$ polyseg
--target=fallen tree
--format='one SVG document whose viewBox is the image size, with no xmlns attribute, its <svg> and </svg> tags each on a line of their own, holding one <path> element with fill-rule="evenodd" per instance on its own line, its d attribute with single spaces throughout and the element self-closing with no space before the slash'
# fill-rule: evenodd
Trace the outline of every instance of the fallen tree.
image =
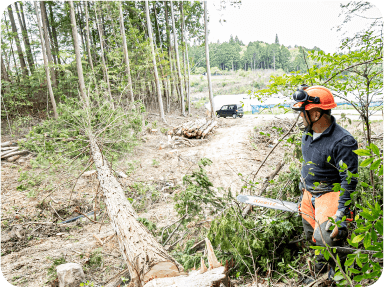
<svg viewBox="0 0 384 287">
<path fill-rule="evenodd" d="M 126 197 L 120 184 L 114 176 L 110 165 L 103 155 L 101 145 L 97 139 L 96 134 L 101 134 L 94 131 L 91 124 L 91 109 L 90 102 L 84 88 L 80 88 L 80 93 L 83 103 L 85 114 L 86 134 L 89 140 L 91 156 L 96 168 L 101 190 L 104 194 L 107 210 L 111 223 L 113 229 L 117 236 L 120 250 L 127 264 L 131 279 L 130 286 L 140 287 L 144 286 L 158 286 L 153 281 L 152 285 L 146 285 L 147 282 L 155 278 L 159 278 L 172 277 L 173 282 L 175 282 L 173 286 L 188 286 L 182 283 L 184 276 L 188 275 L 180 264 L 171 256 L 166 251 L 147 230 L 145 226 L 137 220 L 138 216 Z M 191 274 L 190 277 L 197 278 L 196 282 L 201 282 L 201 284 L 192 286 L 212 286 L 212 284 L 219 284 L 222 279 L 226 278 L 225 269 L 217 261 L 209 241 L 207 242 L 210 252 L 208 257 L 211 273 Z M 70 1 L 70 10 L 73 36 L 80 87 L 84 87 L 84 80 L 82 76 L 82 70 L 80 52 L 77 36 L 77 31 L 73 3 Z M 114 109 L 112 102 L 109 108 Z M 160 286 L 169 286 L 168 284 Z"/>
</svg>

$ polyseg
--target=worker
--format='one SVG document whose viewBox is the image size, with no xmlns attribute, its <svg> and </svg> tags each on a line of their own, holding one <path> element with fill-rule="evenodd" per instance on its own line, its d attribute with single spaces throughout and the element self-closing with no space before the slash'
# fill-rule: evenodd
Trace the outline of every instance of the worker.
<svg viewBox="0 0 384 287">
<path fill-rule="evenodd" d="M 295 102 L 292 106 L 293 110 L 300 113 L 305 129 L 302 138 L 302 153 L 304 161 L 301 172 L 301 184 L 300 188 L 303 192 L 299 204 L 305 236 L 313 245 L 325 246 L 324 242 L 330 246 L 342 246 L 348 236 L 347 223 L 341 219 L 349 214 L 349 207 L 345 205 L 350 199 L 350 193 L 356 190 L 357 178 L 347 179 L 347 170 L 354 174 L 358 173 L 358 156 L 353 151 L 359 148 L 357 142 L 349 132 L 337 124 L 335 119 L 331 114 L 331 110 L 337 106 L 330 90 L 322 86 L 311 86 L 303 85 L 294 93 L 293 98 Z M 327 271 L 326 264 L 330 265 L 328 278 L 333 279 L 336 263 L 331 259 L 327 262 L 322 255 L 317 258 L 318 262 L 315 266 L 315 271 Z M 346 256 L 339 255 L 343 265 Z M 337 225 L 333 224 L 329 217 L 333 218 Z"/>
</svg>

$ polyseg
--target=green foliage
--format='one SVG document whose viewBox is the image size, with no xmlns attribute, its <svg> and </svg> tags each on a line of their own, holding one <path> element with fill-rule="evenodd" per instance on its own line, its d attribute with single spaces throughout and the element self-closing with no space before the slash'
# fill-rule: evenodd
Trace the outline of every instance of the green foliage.
<svg viewBox="0 0 384 287">
<path fill-rule="evenodd" d="M 157 229 L 156 224 L 149 220 L 148 219 L 139 217 L 138 219 L 137 217 L 137 221 L 141 222 L 154 236 Z"/>
<path fill-rule="evenodd" d="M 270 267 L 281 273 L 287 273 L 293 276 L 286 264 L 277 264 L 281 262 L 290 262 L 295 261 L 296 257 L 294 253 L 287 244 L 290 240 L 301 228 L 301 221 L 300 217 L 288 215 L 289 216 L 278 216 L 278 211 L 268 210 L 266 215 L 249 216 L 244 219 L 241 215 L 241 209 L 235 206 L 226 210 L 224 214 L 216 218 L 212 223 L 208 236 L 214 247 L 220 248 L 223 256 L 219 256 L 219 260 L 227 260 L 233 257 L 238 264 L 237 271 L 244 275 L 248 273 L 255 274 L 253 260 L 255 260 L 255 265 L 261 268 L 259 272 L 266 272 Z"/>
<path fill-rule="evenodd" d="M 212 187 L 214 186 L 210 181 L 204 168 L 205 166 L 209 166 L 212 162 L 209 158 L 202 158 L 198 163 L 199 169 L 193 171 L 191 175 L 185 175 L 183 178 L 183 184 L 187 187 L 179 193 L 175 195 L 174 199 L 175 203 L 175 208 L 179 215 L 184 216 L 182 215 L 188 214 L 190 218 L 197 216 L 202 218 L 202 209 L 207 208 L 213 212 L 224 207 L 225 202 L 224 198 L 217 197 L 216 191 Z"/>
<path fill-rule="evenodd" d="M 104 154 L 110 159 L 117 159 L 122 152 L 129 152 L 137 143 L 137 134 L 141 131 L 140 102 L 134 104 L 140 108 L 126 111 L 120 107 L 111 108 L 111 103 L 95 96 L 90 99 L 97 105 L 94 108 L 87 110 L 82 107 L 82 103 L 77 100 L 69 99 L 64 103 L 58 104 L 59 120 L 48 119 L 33 128 L 33 130 L 26 136 L 27 140 L 19 143 L 23 147 L 38 154 L 35 162 L 41 165 L 47 165 L 61 158 L 78 158 L 84 160 L 89 160 L 89 153 L 87 152 L 88 140 L 88 130 L 92 129 L 94 134 L 98 137 L 98 141 L 107 147 Z"/>
<path fill-rule="evenodd" d="M 191 239 L 192 240 L 188 240 L 183 251 L 177 250 L 171 254 L 173 255 L 172 256 L 183 266 L 185 270 L 188 270 L 194 267 L 199 268 L 201 263 L 201 259 L 203 256 L 203 254 L 194 250 L 190 248 L 195 244 L 195 240 Z"/>
<path fill-rule="evenodd" d="M 383 167 L 380 151 L 375 144 L 371 144 L 366 148 L 353 151 L 358 155 L 369 157 L 364 160 L 360 160 L 359 171 L 358 175 L 349 174 L 350 178 L 354 176 L 358 177 L 359 183 L 355 192 L 351 193 L 351 198 L 352 206 L 355 206 L 356 210 L 355 222 L 356 226 L 351 235 L 347 240 L 353 248 L 374 251 L 374 254 L 363 254 L 359 252 L 353 254 L 349 254 L 344 265 L 345 269 L 346 277 L 338 270 L 335 275 L 335 280 L 338 281 L 338 286 L 342 286 L 348 284 L 353 281 L 356 282 L 354 286 L 361 286 L 362 281 L 367 282 L 375 282 L 381 275 L 383 267 L 377 260 L 383 258 L 383 211 L 382 206 L 383 200 L 382 196 L 383 180 L 383 175 L 382 171 Z M 317 253 L 321 252 L 326 258 L 330 258 L 330 253 L 326 247 L 314 247 Z M 374 171 L 375 189 L 369 183 L 370 179 L 369 170 Z M 373 163 L 378 162 L 378 164 Z"/>
<path fill-rule="evenodd" d="M 96 248 L 91 254 L 87 262 L 88 266 L 89 266 L 92 268 L 96 268 L 102 266 L 103 260 L 103 256 L 101 252 L 102 248 Z"/>
<path fill-rule="evenodd" d="M 81 287 L 84 286 L 94 286 L 94 283 L 88 280 L 85 282 L 80 283 L 80 285 Z"/>
</svg>

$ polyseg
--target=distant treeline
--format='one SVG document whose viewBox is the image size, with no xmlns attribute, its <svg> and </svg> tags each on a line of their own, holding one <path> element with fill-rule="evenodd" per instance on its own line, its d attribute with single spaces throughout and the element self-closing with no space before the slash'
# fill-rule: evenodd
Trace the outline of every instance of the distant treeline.
<svg viewBox="0 0 384 287">
<path fill-rule="evenodd" d="M 209 44 L 210 56 L 210 63 L 211 67 L 216 67 L 222 70 L 233 70 L 235 71 L 240 69 L 244 70 L 267 69 L 281 69 L 286 72 L 299 71 L 306 71 L 307 65 L 304 58 L 309 50 L 322 51 L 316 47 L 312 49 L 296 46 L 293 48 L 280 45 L 278 40 L 278 36 L 276 35 L 275 43 L 270 44 L 260 41 L 251 42 L 246 46 L 239 40 L 237 36 L 235 38 L 231 35 L 228 42 L 219 43 L 213 43 Z M 204 44 L 200 45 L 194 45 L 190 47 L 189 57 L 192 64 L 192 72 L 197 73 L 201 73 L 205 72 L 206 66 L 206 62 Z M 315 63 L 307 62 L 310 67 Z"/>
</svg>

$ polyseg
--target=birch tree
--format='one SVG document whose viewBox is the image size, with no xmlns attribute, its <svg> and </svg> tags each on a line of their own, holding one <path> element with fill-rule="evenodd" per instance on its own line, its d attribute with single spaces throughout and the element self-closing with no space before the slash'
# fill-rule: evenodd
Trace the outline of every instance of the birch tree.
<svg viewBox="0 0 384 287">
<path fill-rule="evenodd" d="M 123 17 L 122 6 L 121 2 L 119 2 L 119 14 L 120 26 L 121 34 L 123 42 L 123 50 L 126 67 L 126 70 L 128 78 L 129 93 L 130 93 L 131 102 L 134 102 L 133 90 L 132 86 L 132 82 L 130 70 L 129 56 L 127 46 Z"/>
<path fill-rule="evenodd" d="M 180 64 L 178 49 L 177 35 L 176 34 L 175 21 L 173 7 L 173 1 L 170 1 L 171 9 L 171 15 L 173 31 L 174 39 L 174 45 L 175 49 L 177 66 L 178 78 L 180 92 L 181 98 L 181 113 L 184 117 L 185 115 L 185 106 L 183 89 L 182 84 L 182 78 Z"/>
<path fill-rule="evenodd" d="M 160 83 L 157 68 L 156 57 L 154 47 L 152 32 L 152 27 L 150 18 L 149 13 L 148 1 L 146 0 L 145 3 L 146 17 L 147 21 L 148 33 L 150 44 L 152 56 L 152 60 L 154 68 L 154 73 L 157 91 L 158 100 L 160 116 L 164 123 L 166 121 L 164 116 L 164 112 L 163 105 L 161 91 Z"/>
<path fill-rule="evenodd" d="M 212 91 L 211 74 L 210 69 L 209 52 L 209 48 L 208 43 L 209 45 L 208 38 L 208 26 L 207 5 L 207 1 L 204 1 L 204 13 L 205 33 L 205 46 L 206 56 L 207 74 L 208 86 L 209 92 L 209 96 L 211 108 L 211 118 L 214 118 L 215 114 L 213 103 L 213 95 Z"/>
<path fill-rule="evenodd" d="M 46 54 L 45 43 L 42 28 L 39 15 L 37 4 L 38 3 L 34 2 L 35 9 L 37 20 L 39 31 L 43 57 L 44 63 L 45 72 L 46 72 L 47 85 L 50 97 L 55 119 L 58 119 L 58 115 L 56 107 L 56 102 L 53 93 L 50 75 L 50 71 L 49 70 L 47 56 Z"/>
</svg>

